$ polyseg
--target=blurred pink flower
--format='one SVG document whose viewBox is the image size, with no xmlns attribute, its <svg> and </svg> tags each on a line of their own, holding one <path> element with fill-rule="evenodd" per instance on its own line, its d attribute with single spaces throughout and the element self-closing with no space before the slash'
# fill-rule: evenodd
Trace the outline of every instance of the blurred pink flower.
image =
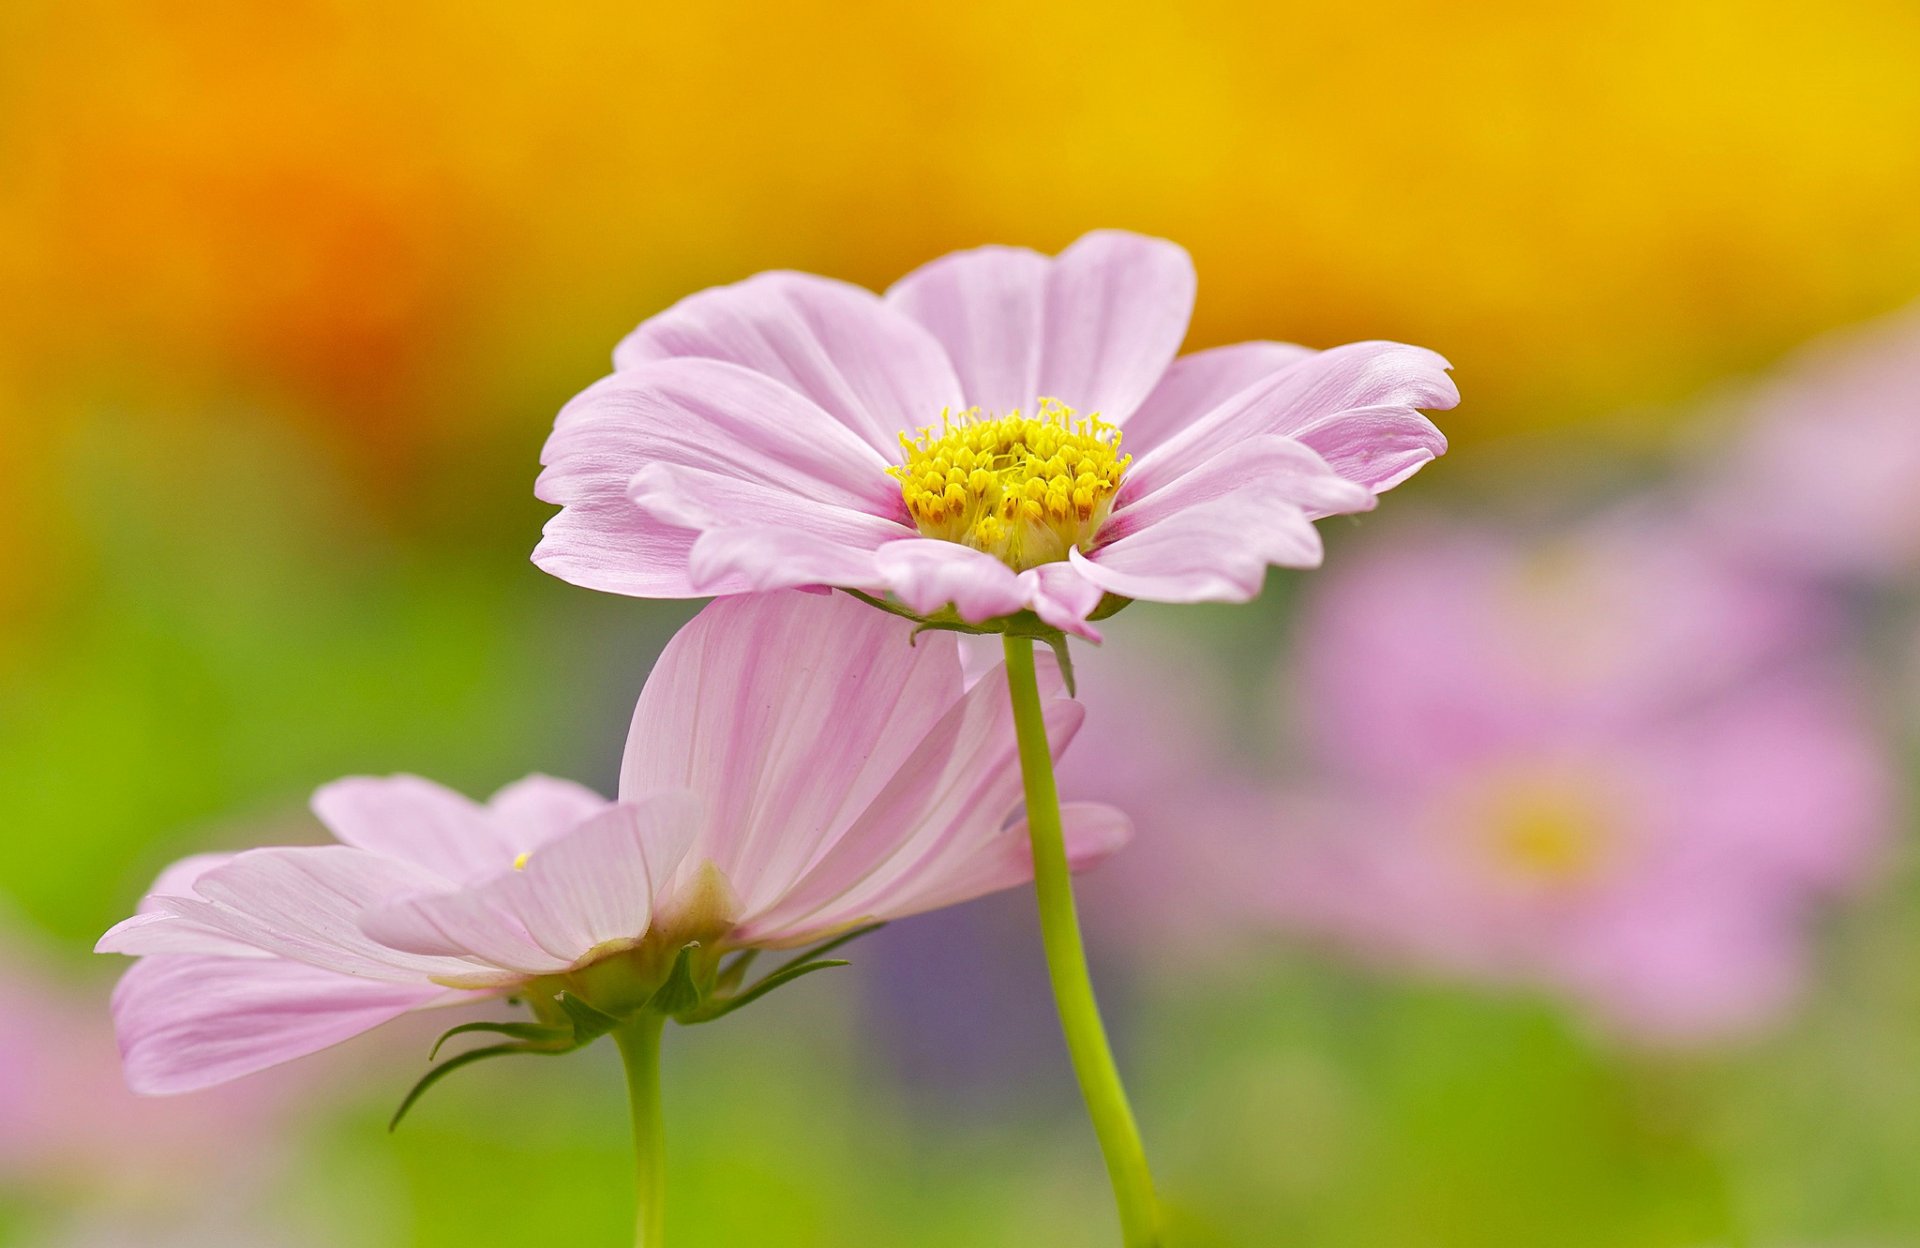
<svg viewBox="0 0 1920 1248">
<path fill-rule="evenodd" d="M 1301 645 L 1302 724 L 1323 782 L 1282 798 L 1286 833 L 1259 874 L 1266 904 L 1283 923 L 1379 958 L 1563 992 L 1612 1029 L 1658 1043 L 1710 1038 L 1761 1023 L 1787 1004 L 1804 975 L 1806 926 L 1816 903 L 1861 883 L 1890 829 L 1891 775 L 1848 680 L 1807 647 L 1817 615 L 1787 593 L 1714 565 L 1689 534 L 1645 516 L 1607 522 L 1547 550 L 1524 550 L 1475 533 L 1431 532 L 1349 565 L 1310 608 Z"/>
<path fill-rule="evenodd" d="M 1246 600 L 1258 593 L 1267 566 L 1315 567 L 1322 556 L 1313 518 L 1360 510 L 1444 450 L 1444 439 L 1419 410 L 1452 408 L 1458 396 L 1439 355 L 1395 343 L 1358 343 L 1323 352 L 1278 343 L 1245 343 L 1175 358 L 1186 332 L 1196 279 L 1185 251 L 1163 240 L 1108 230 L 1087 235 L 1056 258 L 999 246 L 951 254 L 904 277 L 883 297 L 844 283 L 798 273 L 770 273 L 692 296 L 641 325 L 615 352 L 617 371 L 567 404 L 543 453 L 537 495 L 560 506 L 533 558 L 543 569 L 581 586 L 644 597 L 684 597 L 819 584 L 892 595 L 921 615 L 951 607 L 972 623 L 1031 609 L 1050 625 L 1097 639 L 1086 619 L 1106 593 L 1157 601 Z"/>
<path fill-rule="evenodd" d="M 1920 305 L 1864 327 L 1830 336 L 1803 349 L 1775 378 L 1744 402 L 1748 424 L 1728 449 L 1723 440 L 1716 449 L 1708 506 L 1714 521 L 1751 555 L 1807 573 L 1860 578 L 1911 578 L 1920 574 Z"/>
<path fill-rule="evenodd" d="M 1008 823 L 1021 788 L 1003 671 L 966 688 L 952 635 L 909 639 L 913 626 L 842 596 L 789 592 L 712 603 L 667 645 L 636 707 L 615 803 L 564 781 L 535 776 L 504 789 L 483 807 L 417 777 L 341 780 L 316 794 L 314 809 L 342 844 L 191 858 L 162 873 L 142 913 L 112 929 L 98 948 L 140 956 L 114 1000 L 129 1083 L 142 1092 L 178 1092 L 219 1083 L 344 1040 L 410 1010 L 553 983 L 626 954 L 653 960 L 696 938 L 711 958 L 739 947 L 800 945 L 869 921 L 916 913 L 1022 883 L 1032 875 L 1025 827 Z M 1108 807 L 1075 804 L 1066 810 L 1069 853 L 1077 866 L 1106 855 L 1127 837 L 1126 819 Z M 1046 717 L 1056 753 L 1080 726 L 1081 708 L 1060 695 L 1053 680 Z"/>
</svg>

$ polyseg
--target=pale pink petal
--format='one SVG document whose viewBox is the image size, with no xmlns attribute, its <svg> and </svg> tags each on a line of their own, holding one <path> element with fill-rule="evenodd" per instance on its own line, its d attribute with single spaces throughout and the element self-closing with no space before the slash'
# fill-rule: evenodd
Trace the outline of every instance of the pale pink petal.
<svg viewBox="0 0 1920 1248">
<path fill-rule="evenodd" d="M 1005 671 L 1002 667 L 976 684 L 941 717 L 889 781 L 806 875 L 764 912 L 745 912 L 740 939 L 786 942 L 869 918 L 893 917 L 896 900 L 935 893 L 949 873 L 967 878 L 977 857 L 1001 834 L 1021 794 L 1021 778 Z M 1056 756 L 1064 749 L 1085 716 L 1079 704 L 1055 697 L 1045 707 L 1049 741 Z"/>
<path fill-rule="evenodd" d="M 465 981 L 481 968 L 455 959 L 421 957 L 389 949 L 368 938 L 358 926 L 362 913 L 394 899 L 447 886 L 443 876 L 349 846 L 253 849 L 199 878 L 195 898 L 167 898 L 163 904 L 171 912 L 269 952 L 342 974 L 415 982 L 432 977 Z"/>
<path fill-rule="evenodd" d="M 733 526 L 703 533 L 692 549 L 689 566 L 692 583 L 720 594 L 733 585 L 755 593 L 796 587 L 831 586 L 877 592 L 885 590 L 886 577 L 878 571 L 875 550 L 807 531 L 765 526 Z"/>
<path fill-rule="evenodd" d="M 843 595 L 782 591 L 715 601 L 671 640 L 652 671 L 635 711 L 619 787 L 624 802 L 672 789 L 692 790 L 707 810 L 707 831 L 686 861 L 684 876 L 710 861 L 724 874 L 747 906 L 761 906 L 782 894 L 832 838 L 863 809 L 961 692 L 961 672 L 952 635 L 931 634 L 912 640 L 913 625 Z"/>
<path fill-rule="evenodd" d="M 1026 248 L 990 246 L 946 255 L 904 276 L 887 292 L 886 301 L 928 329 L 943 346 L 961 384 L 965 403 L 998 414 L 1033 408 L 1038 392 L 1051 260 Z"/>
<path fill-rule="evenodd" d="M 889 898 L 888 916 L 899 917 L 956 904 L 989 893 L 1021 885 L 1033 879 L 1034 868 L 1028 824 L 1024 818 L 985 841 L 971 857 L 936 875 L 929 873 L 922 878 L 924 890 L 905 891 Z M 1100 803 L 1068 802 L 1062 804 L 1063 834 L 1070 870 L 1078 872 L 1093 868 L 1120 850 L 1133 838 L 1133 823 L 1123 811 Z"/>
<path fill-rule="evenodd" d="M 1130 598 L 1167 602 L 1247 601 L 1259 594 L 1268 565 L 1307 568 L 1318 566 L 1323 553 L 1318 533 L 1304 512 L 1277 500 L 1232 496 L 1185 510 L 1101 548 L 1090 557 L 1072 549 L 1068 557 L 1083 576 L 1106 591 Z"/>
<path fill-rule="evenodd" d="M 471 957 L 525 975 L 558 974 L 605 947 L 636 942 L 649 930 L 655 896 L 677 868 L 699 830 L 701 815 L 697 800 L 685 792 L 665 792 L 638 803 L 613 805 L 528 855 L 520 869 L 506 871 L 479 888 L 408 897 L 364 914 L 360 925 L 369 936 L 387 946 L 416 954 Z"/>
<path fill-rule="evenodd" d="M 1366 511 L 1377 504 L 1368 488 L 1339 476 L 1318 453 L 1290 437 L 1262 435 L 1225 447 L 1204 463 L 1151 492 L 1135 493 L 1116 509 L 1100 534 L 1104 546 L 1173 518 L 1190 509 L 1234 498 L 1251 505 L 1267 499 L 1288 512 L 1299 510 L 1312 517 Z"/>
<path fill-rule="evenodd" d="M 1201 351 L 1176 358 L 1141 406 L 1124 420 L 1124 449 L 1138 457 L 1250 385 L 1317 353 L 1309 347 L 1269 341 L 1250 341 Z"/>
<path fill-rule="evenodd" d="M 1095 643 L 1101 640 L 1101 633 L 1087 622 L 1087 616 L 1097 607 L 1104 596 L 1104 590 L 1090 581 L 1070 563 L 1062 561 L 1045 564 L 1022 572 L 1018 578 L 1028 603 L 1044 623 Z"/>
<path fill-rule="evenodd" d="M 1294 436 L 1307 431 L 1364 468 L 1359 450 L 1334 437 L 1334 429 L 1350 418 L 1378 431 L 1382 409 L 1394 409 L 1417 416 L 1416 409 L 1445 410 L 1459 400 L 1443 358 L 1425 349 L 1395 343 L 1365 342 L 1339 347 L 1310 356 L 1252 383 L 1140 456 L 1127 476 L 1122 501 L 1146 495 L 1204 464 L 1226 447 L 1266 433 Z M 1405 466 L 1389 455 L 1388 480 Z"/>
<path fill-rule="evenodd" d="M 454 881 L 484 879 L 509 864 L 517 853 L 529 847 L 511 835 L 485 808 L 460 794 L 417 776 L 403 774 L 385 777 L 349 777 L 321 787 L 311 799 L 312 810 L 342 844 L 417 866 Z"/>
<path fill-rule="evenodd" d="M 231 957 L 267 957 L 274 956 L 245 941 L 166 910 L 165 896 L 179 897 L 178 893 L 162 896 L 150 896 L 143 904 L 143 912 L 121 921 L 101 936 L 94 947 L 95 953 L 140 956 L 162 954 L 200 954 Z"/>
<path fill-rule="evenodd" d="M 578 783 L 535 773 L 502 788 L 489 799 L 486 810 L 501 840 L 516 847 L 515 853 L 529 851 L 587 821 L 610 805 L 608 799 Z M 491 865 L 496 872 L 500 865 L 496 859 Z"/>
<path fill-rule="evenodd" d="M 905 516 L 897 482 L 885 473 L 890 462 L 859 436 L 796 391 L 738 366 L 708 359 L 678 359 L 649 364 L 604 379 L 574 399 L 561 413 L 541 458 L 547 466 L 535 486 L 538 497 L 566 508 L 551 523 L 534 559 L 542 568 L 574 583 L 644 596 L 684 597 L 709 592 L 739 592 L 745 584 L 697 588 L 689 580 L 687 561 L 696 531 L 664 521 L 630 500 L 635 476 L 655 465 L 679 465 L 756 487 L 751 508 L 728 517 L 732 524 L 783 523 L 787 515 L 767 512 L 768 499 L 779 497 L 788 508 L 851 511 L 898 521 Z"/>
<path fill-rule="evenodd" d="M 965 621 L 978 622 L 1017 612 L 1026 605 L 1026 598 L 1012 569 L 993 556 L 959 543 L 930 539 L 915 539 L 891 543 L 876 551 L 873 562 L 889 588 L 898 599 L 920 615 L 930 615 L 951 603 Z"/>
<path fill-rule="evenodd" d="M 233 854 L 213 852 L 190 855 L 176 861 L 162 870 L 148 891 L 148 897 L 142 904 L 142 912 L 149 911 L 152 897 L 172 895 L 191 895 L 195 884 L 202 875 L 231 861 Z"/>
<path fill-rule="evenodd" d="M 334 1045 L 446 995 L 446 990 L 430 984 L 400 984 L 355 978 L 284 960 L 188 956 L 143 957 L 127 971 L 114 992 L 112 1009 L 130 1088 L 149 1096 L 182 1093 L 216 1085 Z"/>
<path fill-rule="evenodd" d="M 1387 406 L 1353 408 L 1323 416 L 1287 432 L 1319 453 L 1339 475 L 1379 494 L 1397 486 L 1447 450 L 1447 439 L 1425 415 L 1410 406 Z"/>
<path fill-rule="evenodd" d="M 772 272 L 693 295 L 644 323 L 615 349 L 615 365 L 623 370 L 670 357 L 703 357 L 733 362 L 789 386 L 855 432 L 886 457 L 897 455 L 899 434 L 937 421 L 942 408 L 961 405 L 962 389 L 939 343 L 922 327 L 861 287 L 806 274 Z"/>
<path fill-rule="evenodd" d="M 1196 280 L 1185 250 L 1167 241 L 1119 231 L 1088 233 L 1052 261 L 1024 249 L 990 247 L 948 255 L 906 276 L 888 292 L 887 300 L 930 329 L 953 361 L 969 403 L 997 412 L 1031 409 L 1039 396 L 1055 397 L 1084 413 L 1098 412 L 1110 421 L 1124 421 L 1150 392 L 1179 349 L 1192 308 Z"/>
</svg>

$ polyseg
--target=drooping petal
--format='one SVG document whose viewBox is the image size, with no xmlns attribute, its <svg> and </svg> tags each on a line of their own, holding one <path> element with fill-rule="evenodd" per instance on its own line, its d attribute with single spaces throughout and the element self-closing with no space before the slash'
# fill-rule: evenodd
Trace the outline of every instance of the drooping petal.
<svg viewBox="0 0 1920 1248">
<path fill-rule="evenodd" d="M 1312 348 L 1271 341 L 1250 341 L 1198 351 L 1175 359 L 1148 397 L 1124 422 L 1124 447 L 1132 455 L 1139 457 L 1248 386 L 1317 353 Z"/>
<path fill-rule="evenodd" d="M 1144 496 L 1204 464 L 1225 447 L 1265 434 L 1295 436 L 1315 446 L 1316 440 L 1382 479 L 1396 480 L 1409 470 L 1401 459 L 1385 455 L 1386 468 L 1366 459 L 1333 432 L 1350 420 L 1377 431 L 1387 410 L 1401 413 L 1394 436 L 1401 441 L 1420 418 L 1418 409 L 1447 410 L 1459 400 L 1443 357 L 1422 348 L 1387 342 L 1362 342 L 1322 351 L 1261 378 L 1167 437 L 1135 462 L 1122 488 L 1120 503 Z"/>
<path fill-rule="evenodd" d="M 1019 611 L 1027 602 L 1013 570 L 989 554 L 955 542 L 918 538 L 888 544 L 875 552 L 875 564 L 887 586 L 906 606 L 925 616 L 951 603 L 965 621 L 978 622 Z"/>
<path fill-rule="evenodd" d="M 419 866 L 448 880 L 462 881 L 488 877 L 511 863 L 515 855 L 530 846 L 507 834 L 507 829 L 484 807 L 458 793 L 417 776 L 402 774 L 384 777 L 349 777 L 321 787 L 311 799 L 312 810 L 341 843 L 384 857 Z"/>
<path fill-rule="evenodd" d="M 645 365 L 604 379 L 577 397 L 561 413 L 541 457 L 547 467 L 535 485 L 537 496 L 562 507 L 534 556 L 540 567 L 574 583 L 642 596 L 679 597 L 744 590 L 744 583 L 695 588 L 686 563 L 698 531 L 663 519 L 631 500 L 635 477 L 656 465 L 677 465 L 750 486 L 742 512 L 725 517 L 733 524 L 782 523 L 793 511 L 856 512 L 897 521 L 905 517 L 897 483 L 886 474 L 888 459 L 854 432 L 788 386 L 736 365 L 708 359 L 673 359 Z M 778 497 L 789 510 L 780 516 L 767 515 L 768 500 Z"/>
<path fill-rule="evenodd" d="M 861 287 L 806 274 L 771 272 L 691 296 L 642 324 L 615 349 L 615 366 L 622 370 L 673 357 L 703 357 L 735 363 L 791 387 L 853 431 L 885 457 L 897 455 L 899 433 L 936 421 L 943 408 L 961 405 L 962 388 L 940 345 L 925 329 Z"/>
<path fill-rule="evenodd" d="M 1087 234 L 1053 260 L 1024 249 L 991 247 L 950 254 L 907 275 L 889 291 L 886 299 L 932 331 L 952 359 L 969 403 L 1000 414 L 1018 408 L 1029 411 L 1040 396 L 1054 397 L 1086 414 L 1097 412 L 1110 422 L 1124 421 L 1151 391 L 1179 349 L 1192 308 L 1196 278 L 1185 250 L 1167 241 L 1119 231 L 1098 231 Z"/>
<path fill-rule="evenodd" d="M 195 898 L 165 898 L 166 910 L 274 954 L 346 975 L 407 982 L 436 978 L 455 983 L 487 978 L 476 965 L 456 959 L 419 957 L 382 946 L 362 933 L 358 919 L 370 909 L 402 897 L 446 888 L 448 880 L 427 870 L 349 846 L 253 849 L 199 878 Z"/>
<path fill-rule="evenodd" d="M 1251 496 L 1232 496 L 1183 510 L 1101 548 L 1089 557 L 1071 549 L 1068 559 L 1083 576 L 1106 591 L 1131 598 L 1165 602 L 1246 601 L 1258 595 L 1268 566 L 1317 567 L 1323 554 L 1319 536 L 1304 511 L 1283 502 Z"/>
<path fill-rule="evenodd" d="M 1098 606 L 1105 592 L 1085 577 L 1069 562 L 1057 561 L 1023 571 L 1018 578 L 1027 602 L 1044 623 L 1096 643 L 1102 639 L 1099 631 L 1087 622 L 1087 616 Z"/>
<path fill-rule="evenodd" d="M 706 831 L 686 861 L 682 877 L 709 861 L 719 869 L 749 909 L 777 896 L 809 866 L 822 847 L 862 810 L 961 692 L 961 671 L 952 635 L 935 633 L 912 640 L 913 625 L 840 594 L 781 592 L 715 601 L 674 637 L 657 662 L 636 707 L 620 781 L 622 801 L 636 801 L 669 789 L 691 789 L 707 812 Z"/>
<path fill-rule="evenodd" d="M 746 912 L 739 939 L 785 943 L 856 922 L 908 913 L 898 903 L 938 892 L 949 874 L 972 879 L 975 860 L 999 838 L 1022 791 L 1017 748 L 1004 666 L 978 682 L 940 718 L 885 786 L 797 883 L 768 910 Z M 1056 757 L 1065 748 L 1085 715 L 1078 703 L 1051 697 L 1045 707 L 1049 742 Z"/>
<path fill-rule="evenodd" d="M 799 587 L 830 586 L 871 591 L 884 590 L 886 579 L 876 566 L 877 551 L 811 532 L 757 525 L 728 527 L 703 533 L 693 547 L 688 563 L 692 583 L 719 594 L 731 585 L 757 592 Z"/>
<path fill-rule="evenodd" d="M 1398 485 L 1448 449 L 1445 437 L 1425 415 L 1410 406 L 1356 407 L 1324 416 L 1297 427 L 1291 434 L 1322 455 L 1341 476 L 1380 494 Z"/>
<path fill-rule="evenodd" d="M 287 960 L 174 955 L 142 958 L 127 970 L 113 994 L 112 1009 L 130 1088 L 148 1095 L 183 1093 L 219 1084 L 331 1046 L 447 995 L 447 990 L 430 984 L 382 982 L 345 976 Z"/>
</svg>

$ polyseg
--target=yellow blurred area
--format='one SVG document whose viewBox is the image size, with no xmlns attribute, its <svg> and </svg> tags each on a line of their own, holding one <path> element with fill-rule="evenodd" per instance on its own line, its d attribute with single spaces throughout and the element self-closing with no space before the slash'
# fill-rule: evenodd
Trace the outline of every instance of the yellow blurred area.
<svg viewBox="0 0 1920 1248">
<path fill-rule="evenodd" d="M 1823 329 L 1897 305 L 1920 290 L 1920 9 L 1895 0 L 1813 6 L 1649 1 L 1566 7 L 1389 0 L 1352 9 L 1255 4 L 838 6 L 314 2 L 264 4 L 12 0 L 0 21 L 0 520 L 8 556 L 57 550 L 64 531 L 38 469 L 80 411 L 148 421 L 241 420 L 267 409 L 310 425 L 382 494 L 463 444 L 535 446 L 557 400 L 592 378 L 618 334 L 683 292 L 769 267 L 803 267 L 877 285 L 943 250 L 990 240 L 1057 248 L 1090 226 L 1117 225 L 1175 237 L 1195 253 L 1202 281 L 1192 346 L 1249 337 L 1412 339 L 1452 357 L 1468 402 L 1448 426 L 1462 447 L 1503 431 L 1593 426 L 1633 439 L 1666 436 L 1652 410 Z M 6 576 L 2 609 L 31 578 Z"/>
</svg>

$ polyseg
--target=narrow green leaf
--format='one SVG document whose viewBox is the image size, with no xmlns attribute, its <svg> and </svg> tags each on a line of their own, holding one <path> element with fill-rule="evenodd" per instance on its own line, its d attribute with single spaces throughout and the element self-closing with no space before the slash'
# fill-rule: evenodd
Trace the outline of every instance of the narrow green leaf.
<svg viewBox="0 0 1920 1248">
<path fill-rule="evenodd" d="M 449 1039 L 459 1035 L 479 1032 L 496 1033 L 531 1042 L 550 1042 L 571 1040 L 571 1033 L 565 1029 L 531 1022 L 481 1022 L 468 1023 L 453 1027 L 441 1035 L 435 1043 L 429 1055 L 429 1062 L 436 1060 L 439 1051 Z"/>
<path fill-rule="evenodd" d="M 822 958 L 828 953 L 883 928 L 886 924 L 881 921 L 858 927 L 812 947 L 792 958 L 779 969 Z"/>
<path fill-rule="evenodd" d="M 744 980 L 745 974 L 757 957 L 759 950 L 752 948 L 737 953 L 720 971 L 714 988 L 718 992 L 730 992 L 739 986 Z"/>
<path fill-rule="evenodd" d="M 464 1052 L 431 1069 L 413 1085 L 389 1121 L 388 1132 L 395 1130 L 405 1115 L 426 1090 L 454 1071 L 482 1060 L 519 1053 L 554 1056 L 571 1050 L 558 1050 L 525 1043 L 505 1043 Z"/>
<path fill-rule="evenodd" d="M 696 1010 L 677 1016 L 680 1022 L 689 1025 L 713 1021 L 757 1000 L 775 989 L 816 971 L 849 965 L 849 961 L 842 959 L 829 959 L 787 965 L 771 973 L 744 991 L 732 997 L 715 1000 Z"/>
<path fill-rule="evenodd" d="M 1067 638 L 1063 633 L 1055 632 L 1046 639 L 1056 658 L 1069 697 L 1077 696 L 1075 674 Z"/>
</svg>

